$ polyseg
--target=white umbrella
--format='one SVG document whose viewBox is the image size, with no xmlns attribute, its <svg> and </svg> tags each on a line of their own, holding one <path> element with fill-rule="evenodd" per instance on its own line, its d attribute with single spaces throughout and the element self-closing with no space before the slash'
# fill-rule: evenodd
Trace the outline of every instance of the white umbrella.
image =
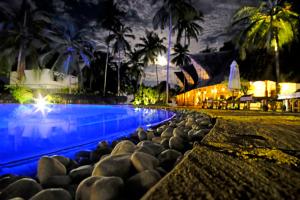
<svg viewBox="0 0 300 200">
<path fill-rule="evenodd" d="M 241 89 L 240 76 L 238 65 L 236 61 L 234 60 L 230 66 L 230 72 L 228 86 L 229 90 L 233 91 L 235 90 L 239 90 Z"/>
</svg>

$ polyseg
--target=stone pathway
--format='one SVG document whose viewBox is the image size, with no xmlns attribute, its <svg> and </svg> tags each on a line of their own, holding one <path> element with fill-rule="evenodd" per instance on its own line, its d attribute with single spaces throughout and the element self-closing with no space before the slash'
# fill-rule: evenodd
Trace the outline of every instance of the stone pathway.
<svg viewBox="0 0 300 200">
<path fill-rule="evenodd" d="M 173 171 L 166 176 L 148 192 L 142 199 L 300 199 L 300 117 L 299 115 L 256 112 L 230 111 L 207 110 L 203 111 L 218 118 L 217 123 L 210 133 L 206 135 L 199 145 L 198 145 L 177 165 Z"/>
</svg>

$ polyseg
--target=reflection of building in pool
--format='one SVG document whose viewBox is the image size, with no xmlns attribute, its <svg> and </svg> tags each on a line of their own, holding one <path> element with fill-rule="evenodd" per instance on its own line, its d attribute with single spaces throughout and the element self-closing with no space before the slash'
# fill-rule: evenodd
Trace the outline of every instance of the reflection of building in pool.
<svg viewBox="0 0 300 200">
<path fill-rule="evenodd" d="M 189 77 L 182 73 L 177 73 L 179 85 L 183 86 L 183 81 L 186 80 L 187 85 L 184 92 L 176 96 L 177 105 L 193 106 L 197 106 L 205 108 L 225 108 L 240 107 L 240 109 L 261 109 L 264 103 L 268 102 L 269 107 L 274 107 L 273 109 L 279 109 L 285 106 L 286 110 L 295 111 L 299 111 L 298 104 L 299 106 L 299 98 L 295 92 L 300 88 L 300 84 L 288 82 L 283 82 L 279 84 L 279 91 L 278 96 L 276 90 L 276 82 L 268 80 L 259 81 L 260 76 L 257 77 L 258 81 L 250 81 L 242 80 L 241 83 L 242 87 L 240 91 L 231 92 L 228 88 L 228 82 L 225 78 L 229 76 L 229 70 L 230 64 L 233 60 L 231 52 L 223 52 L 219 53 L 214 53 L 195 55 L 191 56 L 193 64 L 182 69 L 190 68 L 194 68 L 194 70 L 186 70 L 186 74 L 190 73 Z M 193 76 L 193 82 L 187 80 Z M 243 74 L 243 70 L 241 70 L 241 74 Z"/>
<path fill-rule="evenodd" d="M 67 88 L 76 89 L 78 88 L 78 77 L 70 75 L 65 75 L 61 73 L 52 71 L 53 70 L 47 69 L 44 69 L 40 70 L 25 70 L 25 78 L 22 83 L 18 83 L 17 76 L 17 72 L 11 72 L 10 79 L 10 85 L 14 85 L 19 84 L 17 85 L 25 86 L 32 89 L 45 89 L 51 91 L 56 91 Z"/>
</svg>

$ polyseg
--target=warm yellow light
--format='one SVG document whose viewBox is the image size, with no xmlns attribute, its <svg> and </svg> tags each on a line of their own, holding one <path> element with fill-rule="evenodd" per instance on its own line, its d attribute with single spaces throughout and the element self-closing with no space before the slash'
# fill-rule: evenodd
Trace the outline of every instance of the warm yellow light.
<svg viewBox="0 0 300 200">
<path fill-rule="evenodd" d="M 280 94 L 283 95 L 288 95 L 293 93 L 296 92 L 297 88 L 297 84 L 295 83 L 281 83 L 279 84 L 281 89 Z"/>
<path fill-rule="evenodd" d="M 225 88 L 222 88 L 222 92 L 226 91 L 225 90 Z"/>
<path fill-rule="evenodd" d="M 157 57 L 156 64 L 157 64 L 161 66 L 166 66 L 167 64 L 167 58 L 166 60 L 165 56 L 160 55 Z"/>
<path fill-rule="evenodd" d="M 250 88 L 249 94 L 253 94 L 256 97 L 265 97 L 266 95 L 266 90 L 269 98 L 271 96 L 271 92 L 275 90 L 276 90 L 276 83 L 272 81 L 256 81 L 254 82 L 250 82 L 251 87 Z"/>
</svg>

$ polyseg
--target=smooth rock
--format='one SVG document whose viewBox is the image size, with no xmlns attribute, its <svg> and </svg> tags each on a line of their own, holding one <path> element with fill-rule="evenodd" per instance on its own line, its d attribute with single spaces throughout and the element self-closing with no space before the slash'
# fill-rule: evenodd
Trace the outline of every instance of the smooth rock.
<svg viewBox="0 0 300 200">
<path fill-rule="evenodd" d="M 41 191 L 35 195 L 31 198 L 29 199 L 32 200 L 72 200 L 72 196 L 69 193 L 69 192 L 64 189 L 60 188 L 49 188 L 51 189 L 46 189 Z"/>
<path fill-rule="evenodd" d="M 155 156 L 154 152 L 148 147 L 146 146 L 141 146 L 137 147 L 138 148 L 134 151 L 137 152 L 141 152 L 152 155 L 153 156 Z"/>
<path fill-rule="evenodd" d="M 168 127 L 165 131 L 162 132 L 161 137 L 164 138 L 169 138 L 173 136 L 173 128 L 172 127 Z"/>
<path fill-rule="evenodd" d="M 2 200 L 9 199 L 17 197 L 22 197 L 20 198 L 28 199 L 36 194 L 42 190 L 42 188 L 35 180 L 27 178 L 23 178 L 7 186 L 0 194 L 0 199 Z"/>
<path fill-rule="evenodd" d="M 11 174 L 3 176 L 0 179 L 0 194 L 2 190 L 3 190 L 9 185 L 22 178 L 19 177 L 14 175 L 9 175 Z"/>
<path fill-rule="evenodd" d="M 168 172 L 163 168 L 162 167 L 158 167 L 154 169 L 161 175 L 161 177 L 165 176 Z"/>
<path fill-rule="evenodd" d="M 87 150 L 85 151 L 81 151 L 77 152 L 75 156 L 75 160 L 81 165 L 87 165 L 92 163 L 92 161 L 90 159 L 91 151 Z"/>
<path fill-rule="evenodd" d="M 57 155 L 51 157 L 57 160 L 61 163 L 67 168 L 70 163 L 70 159 L 66 157 Z"/>
<path fill-rule="evenodd" d="M 55 176 L 66 175 L 66 171 L 67 171 L 64 165 L 56 159 L 49 157 L 45 157 L 47 156 L 40 158 L 39 162 L 38 163 L 38 169 L 37 176 L 41 184 L 42 184 L 46 183 L 48 178 L 52 176 Z"/>
<path fill-rule="evenodd" d="M 163 151 L 158 157 L 159 163 L 160 161 L 160 166 L 164 168 L 164 169 L 168 171 L 172 169 L 174 166 L 174 165 L 178 159 L 178 158 L 182 156 L 182 153 L 181 153 L 177 151 L 172 149 L 170 149 Z"/>
<path fill-rule="evenodd" d="M 153 170 L 146 170 L 144 171 L 139 173 L 129 178 L 126 183 L 126 191 L 128 196 L 132 198 L 130 199 L 136 199 L 140 198 L 143 194 L 153 186 L 159 181 L 161 177 L 160 175 L 157 171 Z"/>
<path fill-rule="evenodd" d="M 165 138 L 163 139 L 162 139 L 160 144 L 166 149 L 170 148 L 169 147 L 169 139 Z"/>
<path fill-rule="evenodd" d="M 136 145 L 132 142 L 128 140 L 124 140 L 124 141 L 119 142 L 114 148 L 111 153 L 111 155 L 120 155 L 124 154 L 133 153 L 136 147 Z"/>
<path fill-rule="evenodd" d="M 100 141 L 102 142 L 99 142 L 97 147 L 96 150 L 90 152 L 90 160 L 93 162 L 98 162 L 103 155 L 110 154 L 112 150 L 108 143 L 109 142 L 104 141 Z"/>
<path fill-rule="evenodd" d="M 141 130 L 137 132 L 138 136 L 138 137 L 140 141 L 147 140 L 147 132 L 143 130 Z"/>
<path fill-rule="evenodd" d="M 181 128 L 175 128 L 173 131 L 173 136 L 181 137 L 183 139 L 188 139 L 188 136 L 186 132 L 185 133 L 185 129 Z"/>
<path fill-rule="evenodd" d="M 91 189 L 92 189 L 94 183 L 98 180 L 102 179 L 104 177 L 98 176 L 94 176 L 84 179 L 78 186 L 76 192 L 75 199 L 78 200 L 90 200 L 91 193 Z"/>
<path fill-rule="evenodd" d="M 90 176 L 91 176 L 92 173 L 94 168 L 92 165 L 85 165 L 80 167 L 79 167 L 70 171 L 69 175 L 73 181 L 78 182 Z"/>
<path fill-rule="evenodd" d="M 145 146 L 149 148 L 154 154 L 154 155 L 158 155 L 159 154 L 164 150 L 165 150 L 163 146 L 159 144 L 155 143 L 151 141 L 143 141 L 137 144 L 138 147 L 142 146 L 141 147 Z"/>
<path fill-rule="evenodd" d="M 138 172 L 141 172 L 145 170 L 148 170 L 156 168 L 159 164 L 159 160 L 156 158 L 148 154 L 140 152 L 136 152 L 131 155 L 131 160 L 133 165 Z"/>
<path fill-rule="evenodd" d="M 205 135 L 211 130 L 209 129 L 200 129 L 202 130 L 195 131 L 193 130 L 188 133 L 188 137 L 190 141 L 198 141 L 202 140 Z"/>
<path fill-rule="evenodd" d="M 156 132 L 160 135 L 164 130 L 164 128 L 160 127 L 159 126 L 156 130 Z"/>
<path fill-rule="evenodd" d="M 152 140 L 155 144 L 156 143 L 160 144 L 162 139 L 161 137 L 153 137 Z"/>
<path fill-rule="evenodd" d="M 155 136 L 156 138 L 155 133 L 154 131 L 148 131 L 147 134 L 147 140 L 150 140 L 151 141 Z"/>
<path fill-rule="evenodd" d="M 185 127 L 186 121 L 183 120 L 177 124 L 177 127 Z"/>
<path fill-rule="evenodd" d="M 105 158 L 101 160 L 96 164 L 92 173 L 92 176 L 115 176 L 123 178 L 129 177 L 128 176 L 132 167 L 130 156 L 132 154 L 126 154 L 124 155 L 120 155 L 108 156 Z"/>
<path fill-rule="evenodd" d="M 68 175 L 63 175 L 59 176 L 52 176 L 47 179 L 46 182 L 45 182 L 42 184 L 44 188 L 61 187 L 63 188 L 68 186 L 71 182 L 72 181 L 70 176 Z"/>
<path fill-rule="evenodd" d="M 178 125 L 174 122 L 171 122 L 169 125 L 169 127 L 176 128 L 177 126 Z"/>
<path fill-rule="evenodd" d="M 169 146 L 172 150 L 173 149 L 180 151 L 183 151 L 185 148 L 185 143 L 183 139 L 180 137 L 174 136 L 170 138 L 169 142 Z"/>
<path fill-rule="evenodd" d="M 86 179 L 80 183 L 76 192 L 76 200 L 107 200 L 118 199 L 119 196 L 120 198 L 120 193 L 122 190 L 124 184 L 122 179 L 118 177 L 103 177 L 99 176 L 101 177 L 90 177 Z"/>
<path fill-rule="evenodd" d="M 119 198 L 124 185 L 124 183 L 122 179 L 118 177 L 103 177 L 103 178 L 95 182 L 94 185 L 91 190 L 91 200 L 109 200 L 118 199 L 118 196 Z"/>
<path fill-rule="evenodd" d="M 211 124 L 210 120 L 204 120 L 200 122 L 200 125 L 205 127 L 206 125 L 206 127 L 210 125 Z"/>
</svg>

